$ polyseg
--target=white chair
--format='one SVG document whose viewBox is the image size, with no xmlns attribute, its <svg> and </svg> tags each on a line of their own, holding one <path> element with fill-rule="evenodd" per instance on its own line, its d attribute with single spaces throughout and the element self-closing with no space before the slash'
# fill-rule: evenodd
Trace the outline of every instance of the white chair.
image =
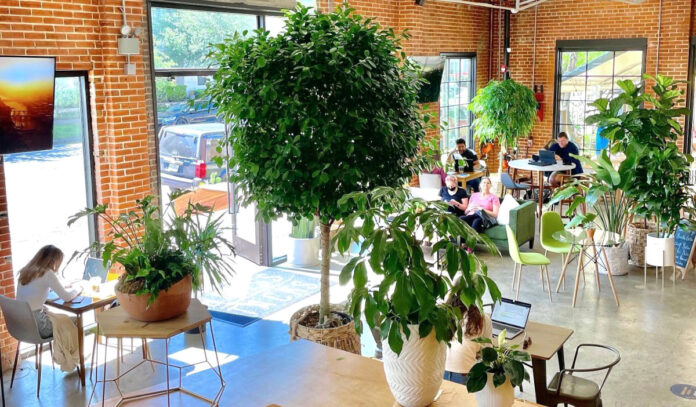
<svg viewBox="0 0 696 407">
<path fill-rule="evenodd" d="M 435 189 L 440 190 L 442 186 L 441 176 L 439 174 L 419 173 L 419 180 L 420 188 L 425 189 Z"/>
</svg>

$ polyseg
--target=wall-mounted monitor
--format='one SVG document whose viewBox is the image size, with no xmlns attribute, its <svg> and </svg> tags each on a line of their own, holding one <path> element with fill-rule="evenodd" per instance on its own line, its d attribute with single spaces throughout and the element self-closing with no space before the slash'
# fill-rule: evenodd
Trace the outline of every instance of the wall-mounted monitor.
<svg viewBox="0 0 696 407">
<path fill-rule="evenodd" d="M 7 154 L 31 151 L 52 149 L 53 136 L 55 62 L 54 57 L 0 56 L 0 154 Z"/>
<path fill-rule="evenodd" d="M 422 69 L 420 74 L 428 81 L 421 86 L 418 98 L 418 103 L 431 103 L 439 101 L 441 83 L 446 59 L 442 56 L 413 56 L 409 58 L 420 65 Z"/>
</svg>

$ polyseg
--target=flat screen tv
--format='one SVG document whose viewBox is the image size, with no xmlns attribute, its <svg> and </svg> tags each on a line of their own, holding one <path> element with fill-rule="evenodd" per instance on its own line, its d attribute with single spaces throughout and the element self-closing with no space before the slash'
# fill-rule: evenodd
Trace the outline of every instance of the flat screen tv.
<svg viewBox="0 0 696 407">
<path fill-rule="evenodd" d="M 54 91 L 55 71 L 55 57 L 0 56 L 0 154 L 7 154 L 31 151 L 52 149 L 53 137 Z"/>
<path fill-rule="evenodd" d="M 445 62 L 445 58 L 441 56 L 414 56 L 410 58 L 421 66 L 421 75 L 428 81 L 421 86 L 418 97 L 418 103 L 431 103 L 439 101 L 440 91 Z"/>
</svg>

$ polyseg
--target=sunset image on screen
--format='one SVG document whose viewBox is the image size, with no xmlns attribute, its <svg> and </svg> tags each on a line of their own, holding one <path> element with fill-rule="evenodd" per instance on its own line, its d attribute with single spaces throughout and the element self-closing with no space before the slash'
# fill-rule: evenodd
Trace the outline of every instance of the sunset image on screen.
<svg viewBox="0 0 696 407">
<path fill-rule="evenodd" d="M 4 154 L 47 149 L 52 149 L 54 81 L 55 63 L 54 58 L 11 57 L 0 56 L 0 154 Z"/>
</svg>

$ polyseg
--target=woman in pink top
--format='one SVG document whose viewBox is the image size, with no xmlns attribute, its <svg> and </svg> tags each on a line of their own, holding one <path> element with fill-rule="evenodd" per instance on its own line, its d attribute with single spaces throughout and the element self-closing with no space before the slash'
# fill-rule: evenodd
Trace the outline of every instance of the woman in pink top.
<svg viewBox="0 0 696 407">
<path fill-rule="evenodd" d="M 495 224 L 497 218 L 500 205 L 499 198 L 491 192 L 492 181 L 487 177 L 483 177 L 480 184 L 481 192 L 477 192 L 471 195 L 464 216 L 460 217 L 473 228 L 480 233 L 485 229 Z"/>
</svg>

